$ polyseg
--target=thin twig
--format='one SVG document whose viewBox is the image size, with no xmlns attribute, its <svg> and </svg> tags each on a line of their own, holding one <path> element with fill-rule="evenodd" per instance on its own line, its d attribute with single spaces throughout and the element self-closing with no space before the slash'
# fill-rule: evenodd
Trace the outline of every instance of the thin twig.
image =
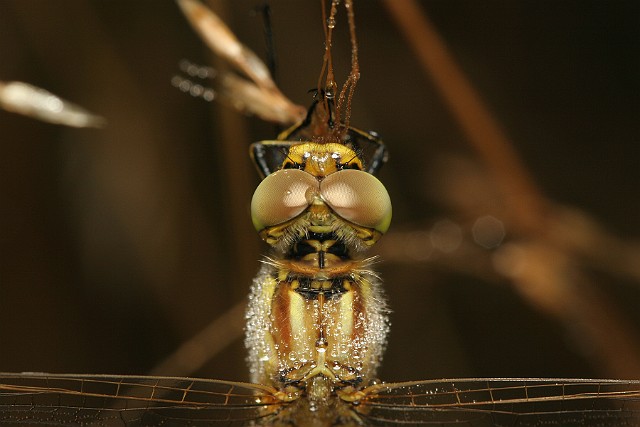
<svg viewBox="0 0 640 427">
<path fill-rule="evenodd" d="M 510 246 L 520 249 L 513 253 L 522 255 L 508 257 L 508 248 L 500 248 L 496 255 L 502 254 L 502 266 L 496 270 L 511 280 L 514 287 L 530 304 L 552 315 L 563 323 L 567 331 L 578 334 L 581 341 L 596 347 L 599 351 L 589 351 L 587 355 L 601 363 L 611 374 L 621 377 L 636 377 L 640 371 L 640 348 L 623 319 L 617 315 L 615 308 L 587 279 L 584 273 L 585 261 L 594 256 L 606 264 L 608 259 L 600 253 L 596 253 L 585 242 L 605 242 L 604 234 L 599 232 L 599 227 L 581 227 L 579 222 L 565 220 L 560 209 L 549 202 L 538 188 L 522 163 L 500 125 L 492 116 L 449 52 L 443 40 L 414 0 L 385 0 L 385 4 L 417 55 L 427 75 L 431 77 L 471 144 L 491 173 L 502 194 L 508 225 L 515 243 Z"/>
<path fill-rule="evenodd" d="M 468 140 L 489 167 L 502 191 L 513 225 L 519 229 L 538 228 L 541 224 L 547 202 L 518 157 L 503 129 L 491 115 L 479 96 L 457 64 L 434 27 L 414 0 L 386 0 L 384 3 L 416 54 L 425 70 L 432 79 L 466 135 Z"/>
</svg>

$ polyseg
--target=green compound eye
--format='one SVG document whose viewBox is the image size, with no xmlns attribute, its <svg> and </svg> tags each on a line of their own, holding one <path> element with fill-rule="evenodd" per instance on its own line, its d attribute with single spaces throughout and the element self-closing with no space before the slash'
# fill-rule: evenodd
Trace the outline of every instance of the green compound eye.
<svg viewBox="0 0 640 427">
<path fill-rule="evenodd" d="M 392 208 L 389 195 L 383 184 L 374 176 L 364 171 L 348 169 L 336 172 L 327 176 L 320 184 L 320 194 L 323 200 L 341 217 L 348 221 L 361 226 L 374 229 L 382 233 L 387 232 L 392 216 Z"/>
<path fill-rule="evenodd" d="M 283 169 L 267 176 L 260 184 L 254 193 L 251 204 L 252 221 L 257 231 L 291 220 L 306 210 L 313 200 L 313 197 L 319 193 L 323 201 L 340 217 L 355 224 L 385 233 L 390 225 L 392 210 L 390 198 L 383 184 L 374 176 L 366 172 L 358 170 L 344 170 L 328 175 L 321 181 L 309 173 L 296 169 Z"/>
<path fill-rule="evenodd" d="M 318 181 L 313 175 L 298 169 L 283 169 L 266 176 L 255 191 L 251 203 L 251 209 L 252 221 L 257 231 L 285 222 L 301 214 L 311 204 L 310 195 L 317 192 L 318 186 Z"/>
</svg>

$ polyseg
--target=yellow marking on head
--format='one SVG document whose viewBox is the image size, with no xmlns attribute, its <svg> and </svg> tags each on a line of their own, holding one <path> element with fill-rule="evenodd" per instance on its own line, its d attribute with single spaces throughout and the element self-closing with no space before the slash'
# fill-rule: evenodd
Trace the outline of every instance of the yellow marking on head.
<svg viewBox="0 0 640 427">
<path fill-rule="evenodd" d="M 303 170 L 317 177 L 323 177 L 344 168 L 358 169 L 362 170 L 363 166 L 361 161 L 353 150 L 342 144 L 336 143 L 327 143 L 321 144 L 313 142 L 304 142 L 299 144 L 290 146 L 287 157 L 282 166 L 283 168 L 303 165 Z"/>
</svg>

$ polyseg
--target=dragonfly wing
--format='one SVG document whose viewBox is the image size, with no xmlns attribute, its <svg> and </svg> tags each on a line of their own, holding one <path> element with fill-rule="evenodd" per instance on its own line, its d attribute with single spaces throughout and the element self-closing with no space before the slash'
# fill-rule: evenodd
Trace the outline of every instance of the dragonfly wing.
<svg viewBox="0 0 640 427">
<path fill-rule="evenodd" d="M 85 425 L 123 426 L 138 425 L 227 425 L 232 426 L 253 425 L 254 421 L 278 412 L 283 404 L 273 397 L 271 389 L 257 385 L 223 381 L 165 377 L 144 377 L 97 375 L 75 375 L 31 374 L 0 374 L 0 425 L 39 425 L 52 426 Z"/>
<path fill-rule="evenodd" d="M 364 390 L 366 396 L 354 409 L 368 425 L 501 426 L 565 426 L 569 425 L 592 426 L 634 426 L 640 424 L 640 381 L 551 379 L 463 379 L 384 384 L 374 385 Z"/>
</svg>

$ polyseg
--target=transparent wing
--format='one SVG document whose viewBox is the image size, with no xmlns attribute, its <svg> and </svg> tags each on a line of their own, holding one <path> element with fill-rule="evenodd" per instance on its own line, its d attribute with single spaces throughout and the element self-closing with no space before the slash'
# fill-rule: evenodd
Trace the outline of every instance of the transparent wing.
<svg viewBox="0 0 640 427">
<path fill-rule="evenodd" d="M 268 425 L 285 404 L 273 397 L 274 389 L 258 385 L 225 381 L 167 377 L 149 377 L 94 375 L 18 374 L 0 374 L 0 425 L 43 425 L 47 426 L 92 425 L 116 426 L 131 425 L 217 425 L 241 426 L 246 425 Z M 365 397 L 351 408 L 365 425 L 388 426 L 424 425 L 437 426 L 634 426 L 640 424 L 640 381 L 552 379 L 462 379 L 380 384 L 364 389 Z"/>
<path fill-rule="evenodd" d="M 0 425 L 40 425 L 53 426 L 86 425 L 122 426 L 131 425 L 223 425 L 236 426 L 247 425 L 256 420 L 278 411 L 283 404 L 272 396 L 275 390 L 263 386 L 232 382 L 184 378 L 95 375 L 65 375 L 28 373 L 24 374 L 0 374 Z"/>
<path fill-rule="evenodd" d="M 504 426 L 632 426 L 640 425 L 640 381 L 573 379 L 457 379 L 383 384 L 375 385 L 365 389 L 366 397 L 354 409 L 368 425 Z"/>
</svg>

